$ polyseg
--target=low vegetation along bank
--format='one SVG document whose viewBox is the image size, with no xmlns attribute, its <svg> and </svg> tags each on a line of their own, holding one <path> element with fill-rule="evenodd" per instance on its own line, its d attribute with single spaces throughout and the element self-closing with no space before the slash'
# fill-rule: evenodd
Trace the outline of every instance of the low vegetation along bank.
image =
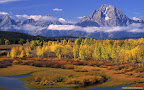
<svg viewBox="0 0 144 90">
<path fill-rule="evenodd" d="M 34 72 L 31 76 L 20 80 L 27 82 L 27 85 L 24 87 L 33 88 L 39 88 L 58 87 L 72 87 L 85 86 L 89 85 L 98 84 L 99 87 L 106 87 L 119 86 L 124 85 L 137 83 L 137 85 L 140 85 L 139 82 L 143 82 L 144 80 L 143 76 L 144 74 L 142 69 L 139 71 L 136 65 L 136 64 L 117 64 L 113 65 L 113 64 L 109 62 L 95 61 L 76 61 L 72 60 L 52 59 L 44 59 L 31 58 L 27 59 L 14 59 L 12 63 L 12 66 L 8 66 L 8 68 L 2 68 L 0 72 L 0 75 L 3 76 L 14 76 L 18 75 L 27 74 L 31 72 Z M 130 70 L 131 67 L 132 69 L 132 65 L 134 66 L 133 69 Z M 104 82 L 108 79 L 109 79 L 108 82 Z M 132 74 L 128 74 L 126 73 L 131 73 L 132 71 Z M 125 71 L 125 72 L 123 71 L 124 69 Z M 101 84 L 98 83 L 103 83 Z"/>
<path fill-rule="evenodd" d="M 92 85 L 99 84 L 98 86 L 101 87 L 107 87 L 118 86 L 137 83 L 135 84 L 137 85 L 141 85 L 144 81 L 144 38 L 137 39 L 119 40 L 99 40 L 91 39 L 85 38 L 87 39 L 78 38 L 80 39 L 77 39 L 73 42 L 69 40 L 53 41 L 48 41 L 48 42 L 36 40 L 34 41 L 28 42 L 24 45 L 19 46 L 15 47 L 12 48 L 10 53 L 9 53 L 2 51 L 0 54 L 0 66 L 3 70 L 0 70 L 0 75 L 4 76 L 11 75 L 19 75 L 28 73 L 33 72 L 30 77 L 25 78 L 21 79 L 27 83 L 26 87 L 31 88 L 38 88 L 61 87 L 76 87 Z M 15 67 L 19 67 L 20 68 L 16 69 L 17 72 L 14 71 Z M 109 79 L 108 82 L 104 82 L 108 79 Z M 27 68 L 27 70 L 26 71 L 23 69 Z M 7 72 L 4 71 L 8 68 Z"/>
</svg>

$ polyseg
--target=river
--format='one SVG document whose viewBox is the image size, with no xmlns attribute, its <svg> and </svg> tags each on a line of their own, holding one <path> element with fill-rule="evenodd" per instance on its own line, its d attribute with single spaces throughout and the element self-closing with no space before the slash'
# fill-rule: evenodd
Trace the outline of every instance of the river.
<svg viewBox="0 0 144 90">
<path fill-rule="evenodd" d="M 28 77 L 31 75 L 29 74 L 25 75 L 15 76 L 4 77 L 0 77 L 0 88 L 4 88 L 4 90 L 35 90 L 33 89 L 24 88 L 23 86 L 27 85 L 26 84 L 26 83 L 17 79 L 22 78 Z M 121 88 L 125 86 L 112 87 L 102 87 L 104 88 L 100 87 L 95 87 L 97 86 L 93 87 L 94 86 L 91 87 L 83 88 L 83 90 L 121 90 L 123 89 Z M 47 89 L 36 89 L 39 90 L 68 90 L 70 89 L 62 88 L 51 88 Z M 79 90 L 81 88 L 76 88 L 76 90 Z M 127 86 L 129 85 L 124 85 Z"/>
</svg>

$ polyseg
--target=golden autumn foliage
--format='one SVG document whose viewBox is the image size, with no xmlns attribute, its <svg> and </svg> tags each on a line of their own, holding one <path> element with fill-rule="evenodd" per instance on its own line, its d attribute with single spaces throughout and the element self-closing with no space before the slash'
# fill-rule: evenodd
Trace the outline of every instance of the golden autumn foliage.
<svg viewBox="0 0 144 90">
<path fill-rule="evenodd" d="M 21 57 L 25 57 L 23 56 L 30 57 L 35 57 L 35 56 L 43 58 L 47 58 L 51 57 L 55 58 L 56 57 L 60 59 L 61 58 L 68 58 L 73 59 L 71 58 L 82 60 L 113 60 L 113 62 L 120 63 L 126 63 L 131 62 L 135 63 L 140 62 L 144 62 L 143 60 L 144 58 L 144 40 L 143 38 L 137 39 L 118 40 L 97 40 L 90 38 L 92 39 L 85 38 L 87 39 L 78 38 L 80 39 L 76 39 L 74 42 L 63 40 L 61 42 L 57 41 L 55 41 L 41 42 L 37 40 L 35 41 L 31 41 L 29 46 L 25 47 L 18 47 L 12 48 L 10 55 L 12 58 Z"/>
</svg>

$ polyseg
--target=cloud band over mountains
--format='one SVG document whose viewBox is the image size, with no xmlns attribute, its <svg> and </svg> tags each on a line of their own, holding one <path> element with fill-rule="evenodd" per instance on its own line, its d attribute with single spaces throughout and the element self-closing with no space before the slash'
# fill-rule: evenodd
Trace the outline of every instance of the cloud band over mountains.
<svg viewBox="0 0 144 90">
<path fill-rule="evenodd" d="M 119 31 L 134 32 L 144 32 L 144 25 L 139 23 L 134 23 L 128 26 L 123 27 L 125 26 L 121 27 L 123 26 L 108 27 L 84 27 L 72 25 L 49 25 L 47 29 L 50 30 L 74 30 L 81 31 L 92 32 L 96 32 L 94 31 L 99 32 L 114 32 Z"/>
<path fill-rule="evenodd" d="M 134 23 L 128 26 L 122 27 L 118 26 L 114 27 L 84 27 L 72 25 L 54 25 L 52 24 L 47 27 L 35 26 L 28 24 L 27 24 L 23 26 L 17 26 L 13 25 L 8 27 L 1 28 L 5 30 L 14 29 L 19 30 L 34 31 L 49 30 L 69 30 L 80 31 L 84 31 L 88 33 L 99 32 L 107 32 L 105 33 L 114 32 L 124 31 L 127 32 L 140 33 L 144 33 L 144 25 L 139 23 Z"/>
</svg>

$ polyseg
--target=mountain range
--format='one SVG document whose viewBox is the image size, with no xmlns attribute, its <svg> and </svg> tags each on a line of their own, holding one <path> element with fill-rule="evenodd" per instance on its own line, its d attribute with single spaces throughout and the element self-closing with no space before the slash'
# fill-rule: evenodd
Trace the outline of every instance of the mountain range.
<svg viewBox="0 0 144 90">
<path fill-rule="evenodd" d="M 144 33 L 143 31 L 144 25 L 144 21 L 142 20 L 135 20 L 131 19 L 124 14 L 121 9 L 117 8 L 116 7 L 112 5 L 108 5 L 104 4 L 98 9 L 100 10 L 95 10 L 91 15 L 87 16 L 86 16 L 79 22 L 75 24 L 65 23 L 62 22 L 58 19 L 51 20 L 43 19 L 35 20 L 31 18 L 23 21 L 17 20 L 12 19 L 11 17 L 7 16 L 0 17 L 0 30 L 5 31 L 10 31 L 26 33 L 32 35 L 39 35 L 47 37 L 58 36 L 68 36 L 85 37 L 101 39 L 111 39 L 115 38 L 132 37 L 144 37 Z M 62 26 L 68 27 L 72 27 L 72 29 L 67 28 L 69 29 L 63 28 L 61 29 Z M 47 15 L 44 17 L 49 18 L 53 18 L 53 16 Z M 52 25 L 56 28 L 51 29 L 50 27 Z M 92 29 L 93 31 L 90 30 Z M 136 26 L 136 30 L 135 28 Z M 86 28 L 86 32 L 85 30 Z"/>
<path fill-rule="evenodd" d="M 100 27 L 109 26 L 127 26 L 133 23 L 144 23 L 143 20 L 138 20 L 136 21 L 129 18 L 123 13 L 121 9 L 117 8 L 116 8 L 112 5 L 107 5 L 106 4 L 102 5 L 99 9 L 100 10 L 96 10 L 90 15 L 85 17 L 78 23 L 77 24 L 77 25 L 84 26 L 98 26 L 96 27 L 102 26 Z"/>
</svg>

